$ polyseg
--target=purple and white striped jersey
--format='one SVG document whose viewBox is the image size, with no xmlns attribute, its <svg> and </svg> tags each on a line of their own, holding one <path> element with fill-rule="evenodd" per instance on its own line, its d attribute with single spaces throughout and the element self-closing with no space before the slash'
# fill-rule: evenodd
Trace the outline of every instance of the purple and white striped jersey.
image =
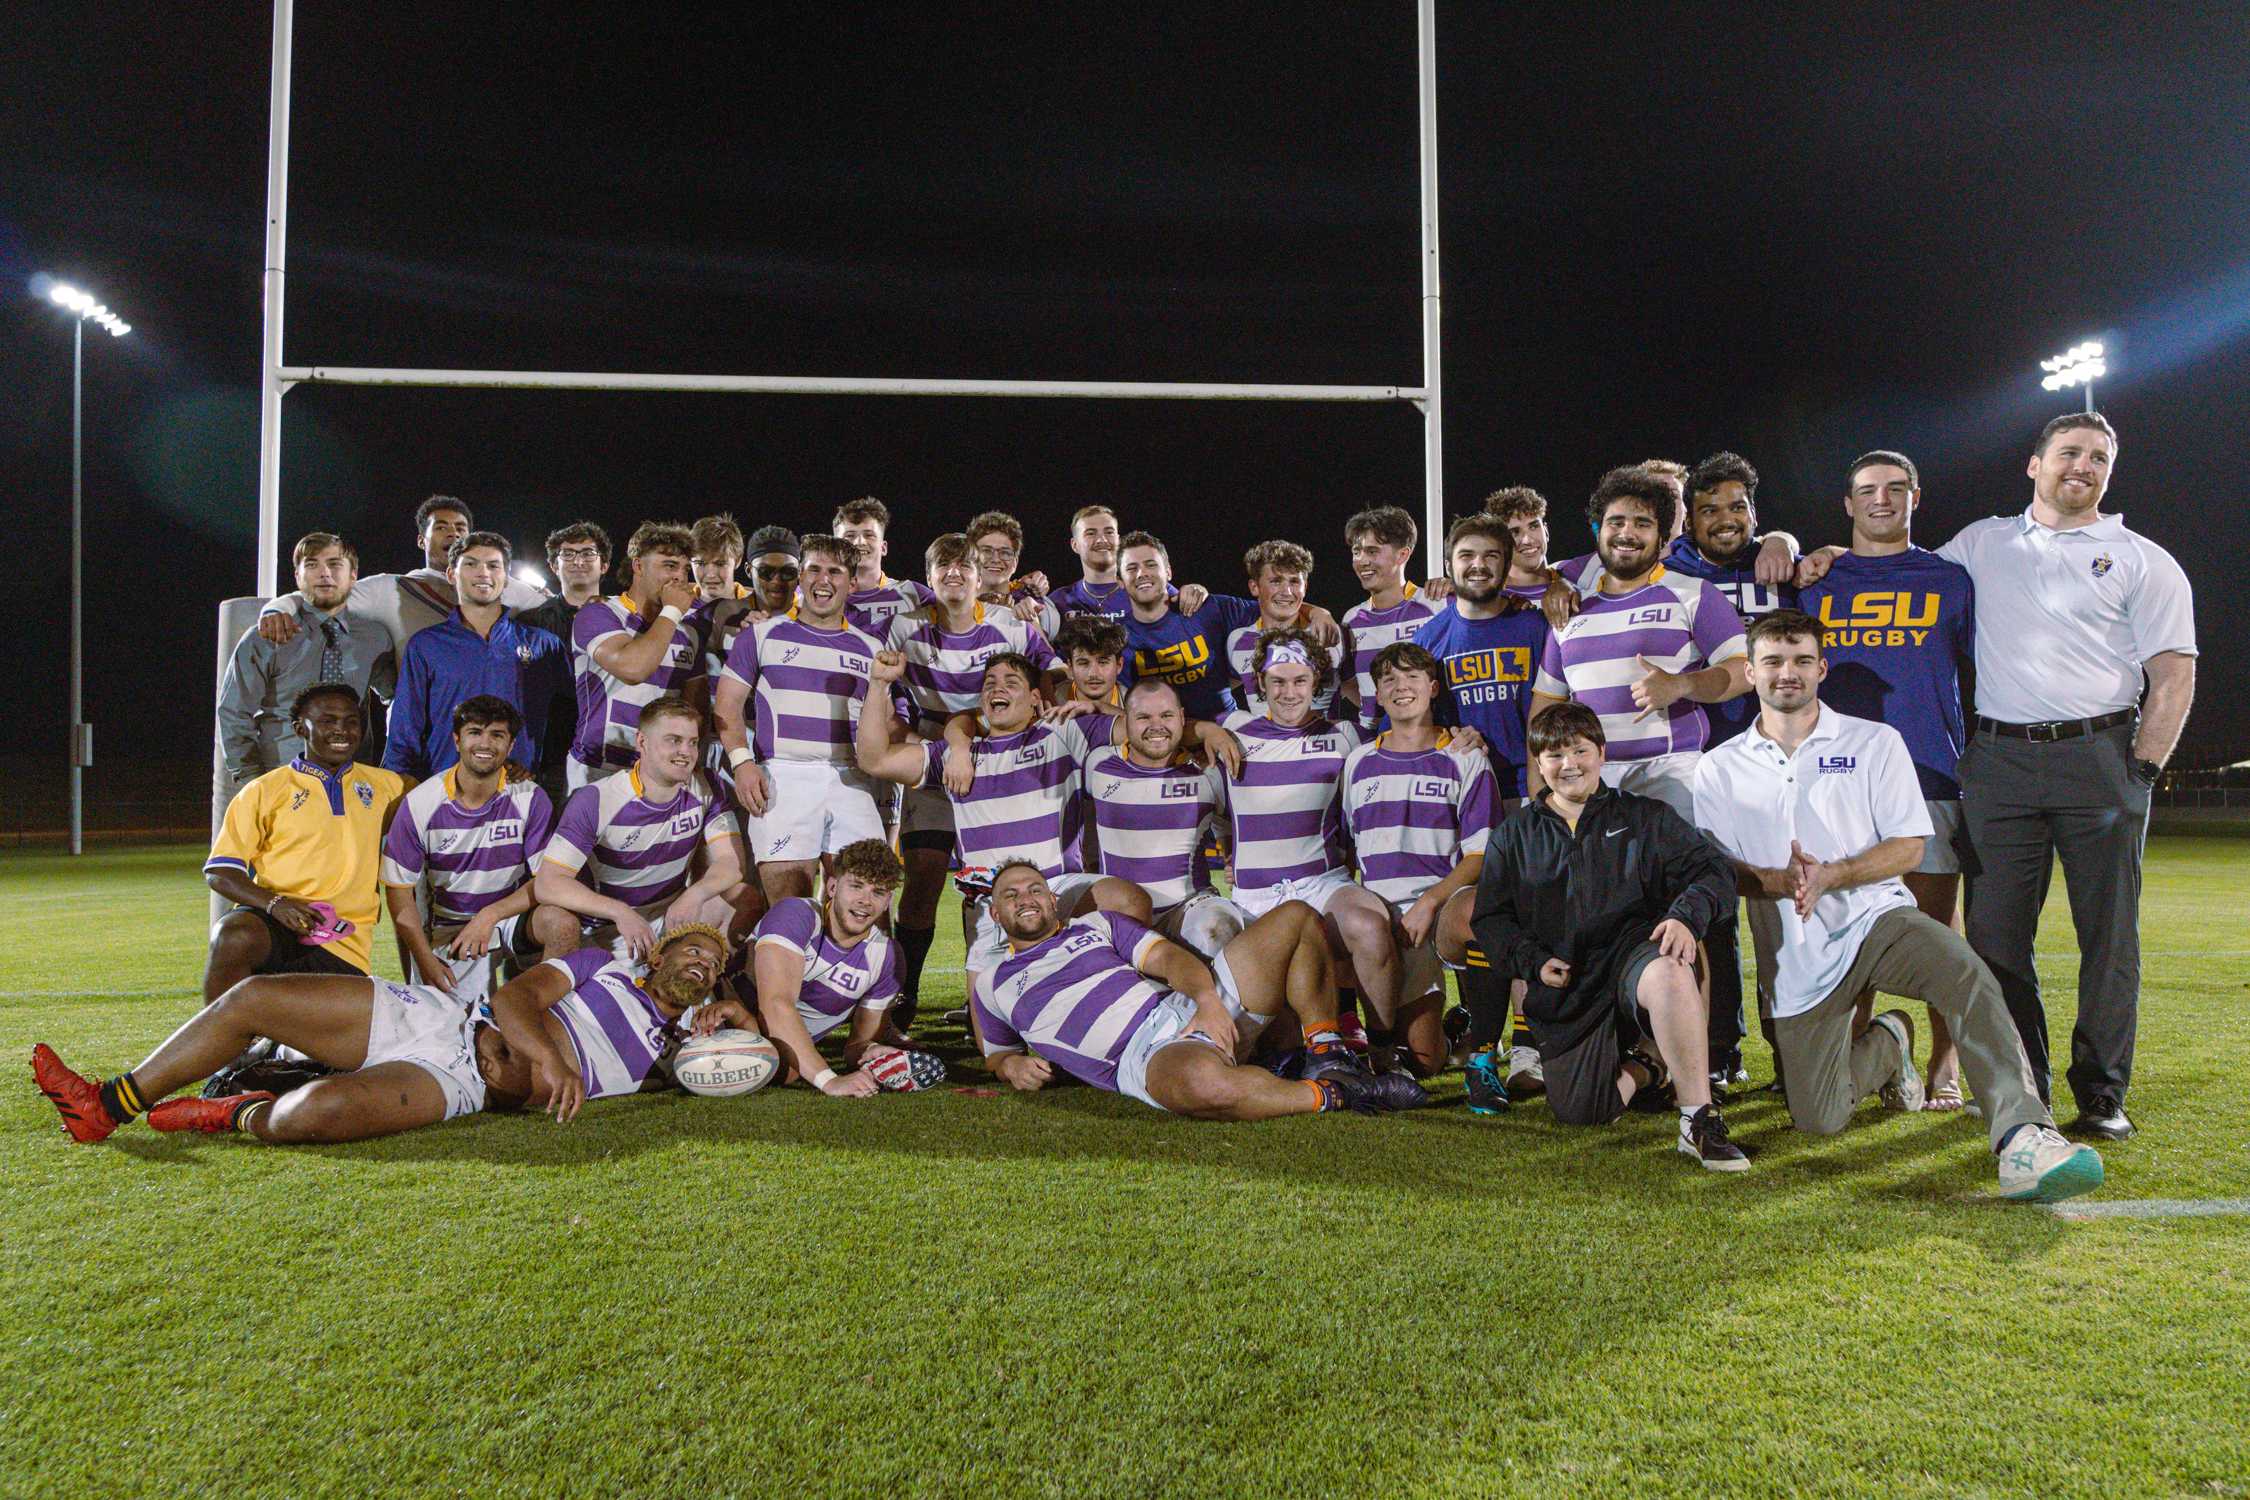
<svg viewBox="0 0 2250 1500">
<path fill-rule="evenodd" d="M 750 747 L 757 759 L 823 762 L 841 766 L 855 765 L 853 741 L 858 715 L 866 698 L 873 656 L 879 648 L 874 638 L 848 625 L 824 631 L 789 617 L 775 617 L 744 628 L 728 655 L 723 675 L 749 688 Z"/>
<path fill-rule="evenodd" d="M 1156 769 L 1138 765 L 1120 747 L 1097 747 L 1084 763 L 1080 782 L 1095 823 L 1100 873 L 1134 882 L 1147 890 L 1157 914 L 1170 910 L 1211 885 L 1202 855 L 1202 828 L 1225 806 L 1224 776 L 1216 766 L 1202 767 L 1182 758 Z"/>
<path fill-rule="evenodd" d="M 690 859 L 701 844 L 721 840 L 737 831 L 726 801 L 699 772 L 660 805 L 645 798 L 638 768 L 577 789 L 569 798 L 543 855 L 544 861 L 578 874 L 599 895 L 620 901 L 647 916 L 658 913 L 688 887 Z"/>
<path fill-rule="evenodd" d="M 885 574 L 877 585 L 867 589 L 854 590 L 847 598 L 846 613 L 849 622 L 878 641 L 887 641 L 890 624 L 895 618 L 928 607 L 935 599 L 934 593 L 926 584 L 910 579 L 892 579 Z"/>
<path fill-rule="evenodd" d="M 1463 856 L 1483 853 L 1498 809 L 1497 783 L 1484 751 L 1454 748 L 1451 734 L 1441 733 L 1437 747 L 1419 752 L 1389 749 L 1387 733 L 1354 752 L 1345 762 L 1343 803 L 1346 826 L 1355 846 L 1362 885 L 1403 909 L 1452 872 Z"/>
<path fill-rule="evenodd" d="M 611 640 L 630 640 L 638 636 L 647 621 L 629 595 L 595 599 L 580 608 L 572 623 L 571 644 L 578 705 L 578 721 L 571 754 L 583 765 L 598 771 L 632 766 L 638 758 L 635 735 L 643 706 L 664 694 L 680 691 L 703 673 L 704 634 L 695 615 L 676 623 L 662 662 L 644 682 L 630 685 L 602 668 L 593 658 L 593 649 Z"/>
<path fill-rule="evenodd" d="M 641 984 L 642 966 L 614 959 L 605 948 L 585 948 L 546 963 L 570 977 L 574 989 L 550 1009 L 573 1044 L 587 1100 L 636 1093 L 658 1062 L 669 1054 L 679 1039 L 675 1025 L 662 1014 Z"/>
<path fill-rule="evenodd" d="M 1254 657 L 1258 640 L 1264 628 L 1260 623 L 1254 622 L 1228 632 L 1226 648 L 1230 671 L 1236 682 L 1239 700 L 1244 709 L 1254 714 L 1264 714 L 1266 707 L 1254 670 Z M 1329 651 L 1333 673 L 1330 688 L 1314 700 L 1313 711 L 1327 717 L 1335 714 L 1345 676 L 1346 641 L 1340 639 Z"/>
<path fill-rule="evenodd" d="M 1235 887 L 1257 889 L 1344 868 L 1340 790 L 1344 761 L 1363 741 L 1357 727 L 1315 716 L 1296 727 L 1283 727 L 1265 716 L 1236 711 L 1222 722 L 1241 739 L 1245 760 L 1240 775 L 1228 778 L 1227 795 L 1232 825 Z"/>
<path fill-rule="evenodd" d="M 1348 609 L 1340 619 L 1346 645 L 1349 649 L 1349 671 L 1357 686 L 1362 724 L 1379 723 L 1383 715 L 1377 703 L 1371 668 L 1376 654 L 1393 643 L 1414 639 L 1424 621 L 1436 616 L 1440 607 L 1422 598 L 1414 584 L 1408 583 L 1400 603 L 1384 610 L 1375 610 L 1366 600 Z"/>
<path fill-rule="evenodd" d="M 1677 752 L 1701 751 L 1709 741 L 1709 724 L 1701 705 L 1684 697 L 1660 714 L 1644 718 L 1632 700 L 1631 685 L 1646 674 L 1637 657 L 1669 672 L 1701 669 L 1747 655 L 1745 627 L 1731 604 L 1710 582 L 1657 566 L 1646 584 L 1622 596 L 1593 591 L 1582 599 L 1580 611 L 1563 629 L 1550 634 L 1534 683 L 1535 693 L 1576 699 L 1598 715 L 1607 738 L 1606 757 L 1611 762 L 1640 760 Z"/>
<path fill-rule="evenodd" d="M 431 891 L 431 920 L 438 926 L 466 923 L 482 909 L 507 897 L 532 877 L 534 862 L 548 843 L 557 817 L 547 793 L 535 782 L 526 779 L 503 787 L 479 808 L 464 808 L 459 802 L 457 766 L 421 784 L 406 796 L 385 837 L 381 878 L 385 885 L 414 887 L 428 874 Z"/>
<path fill-rule="evenodd" d="M 915 705 L 917 730 L 926 737 L 938 736 L 950 715 L 978 708 L 984 667 L 993 656 L 1012 651 L 1028 656 L 1043 672 L 1059 663 L 1046 637 L 1034 626 L 1006 610 L 976 605 L 976 621 L 967 632 L 945 632 L 936 606 L 892 619 L 887 646 L 906 657 L 903 684 Z"/>
<path fill-rule="evenodd" d="M 1139 973 L 1136 966 L 1161 939 L 1149 927 L 1114 913 L 1096 912 L 1069 922 L 1046 941 L 1013 952 L 996 966 L 973 975 L 970 993 L 985 1056 L 1027 1048 L 1092 1086 L 1115 1092 L 1118 1063 L 1137 1030 L 1168 993 L 1161 985 Z"/>
<path fill-rule="evenodd" d="M 759 923 L 754 938 L 755 949 L 776 945 L 800 956 L 805 968 L 795 1008 L 811 1036 L 816 1040 L 845 1022 L 855 1009 L 885 1010 L 897 999 L 899 991 L 892 940 L 879 929 L 872 929 L 859 943 L 847 947 L 836 942 L 827 930 L 822 908 L 810 898 L 790 897 L 776 904 Z"/>
<path fill-rule="evenodd" d="M 1105 714 L 1090 714 L 1052 724 L 1035 723 L 1023 732 L 973 739 L 974 783 L 966 796 L 948 795 L 953 807 L 958 862 L 966 869 L 988 868 L 1011 856 L 1034 860 L 1048 879 L 1064 873 L 1063 813 L 1078 785 L 1079 768 L 1094 748 L 1108 744 L 1114 733 L 1115 718 Z M 921 786 L 942 787 L 945 746 L 941 739 L 927 742 Z"/>
</svg>

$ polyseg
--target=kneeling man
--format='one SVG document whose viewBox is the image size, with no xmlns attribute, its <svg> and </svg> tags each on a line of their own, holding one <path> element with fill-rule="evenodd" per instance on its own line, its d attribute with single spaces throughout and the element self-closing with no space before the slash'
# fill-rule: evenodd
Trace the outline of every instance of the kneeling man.
<svg viewBox="0 0 2250 1500">
<path fill-rule="evenodd" d="M 1333 968 L 1320 916 L 1303 902 L 1281 902 L 1227 944 L 1209 964 L 1130 917 L 1100 910 L 1064 924 L 1047 881 L 1034 861 L 1010 858 L 993 875 L 992 914 L 1010 944 L 1006 958 L 972 978 L 971 1004 L 984 1052 L 997 1075 L 1015 1089 L 1032 1092 L 1050 1081 L 1057 1066 L 1099 1089 L 1121 1093 L 1159 1109 L 1206 1119 L 1249 1120 L 1350 1108 L 1367 1113 L 1419 1105 L 1428 1096 L 1404 1074 L 1371 1075 L 1343 1049 L 1336 1027 Z M 1304 1080 L 1287 1080 L 1238 1060 L 1286 1005 L 1309 1043 Z"/>
<path fill-rule="evenodd" d="M 776 1082 L 808 1081 L 819 1092 L 836 1097 L 865 1097 L 882 1090 L 909 1091 L 933 1087 L 945 1077 L 944 1063 L 933 1054 L 909 1050 L 890 1018 L 900 992 L 893 941 L 879 926 L 903 873 L 898 857 L 879 837 L 850 842 L 834 854 L 820 900 L 792 896 L 777 902 L 758 925 L 750 964 L 756 1013 L 739 1000 L 728 996 L 696 1011 L 691 1027 L 698 1036 L 729 1026 L 762 1031 L 780 1050 L 783 1068 Z M 816 1043 L 850 1022 L 842 1054 L 850 1071 L 840 1073 L 822 1057 Z"/>
<path fill-rule="evenodd" d="M 1824 707 L 1815 695 L 1827 672 L 1820 624 L 1797 610 L 1764 614 L 1749 626 L 1750 677 L 1761 711 L 1745 733 L 1706 755 L 1693 774 L 1698 819 L 1733 859 L 1749 908 L 1763 990 L 1772 995 L 1776 1050 L 1791 1116 L 1799 1129 L 1822 1135 L 1842 1130 L 1860 1100 L 1874 1092 L 1896 1109 L 1917 1110 L 1923 1102 L 1908 1013 L 1894 1010 L 1862 1023 L 1857 998 L 1870 989 L 1923 1001 L 1945 1019 L 1958 1045 L 1962 1070 L 1983 1108 L 2005 1198 L 2053 1202 L 2090 1191 L 2104 1180 L 2099 1154 L 2062 1138 L 2041 1100 L 1996 977 L 1959 934 L 1921 912 L 1900 876 L 1918 867 L 1933 829 L 1908 750 L 1898 730 Z"/>
<path fill-rule="evenodd" d="M 341 976 L 262 976 L 243 981 L 206 1007 L 135 1068 L 97 1084 L 75 1073 L 43 1042 L 31 1058 L 35 1079 L 77 1142 L 97 1143 L 144 1110 L 158 1131 L 238 1132 L 269 1143 L 337 1143 L 393 1134 L 484 1110 L 542 1109 L 567 1122 L 587 1099 L 634 1093 L 675 1039 L 674 1021 L 709 995 L 728 953 L 724 933 L 706 924 L 679 924 L 657 941 L 645 970 L 592 948 L 540 965 L 503 987 L 493 999 L 491 1023 L 438 989 Z M 338 1071 L 280 1097 L 264 1092 L 157 1102 L 231 1062 L 256 1037 L 268 1037 Z"/>
<path fill-rule="evenodd" d="M 1528 984 L 1523 1010 L 1542 1060 L 1547 1097 L 1557 1119 L 1566 1124 L 1606 1124 L 1638 1099 L 1644 1108 L 1662 1109 L 1667 1072 L 1679 1113 L 1678 1150 L 1714 1171 L 1744 1171 L 1750 1164 L 1710 1096 L 1705 1006 L 1694 971 L 1698 943 L 1716 917 L 1735 901 L 1732 867 L 1721 850 L 1662 801 L 1603 784 L 1605 737 L 1600 718 L 1582 703 L 1554 704 L 1531 721 L 1528 740 L 1543 786 L 1495 831 L 1488 846 L 1472 925 L 1476 942 L 1491 960 Z"/>
</svg>

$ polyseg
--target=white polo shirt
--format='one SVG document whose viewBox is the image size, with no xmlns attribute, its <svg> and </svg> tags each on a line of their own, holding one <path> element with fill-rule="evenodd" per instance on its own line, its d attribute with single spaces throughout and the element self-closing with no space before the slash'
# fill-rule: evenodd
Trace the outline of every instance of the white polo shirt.
<svg viewBox="0 0 2250 1500">
<path fill-rule="evenodd" d="M 1898 732 L 1883 723 L 1847 716 L 1823 705 L 1813 731 L 1792 755 L 1765 735 L 1759 720 L 1731 741 L 1705 752 L 1693 776 L 1696 823 L 1736 861 L 1769 869 L 1787 866 L 1793 841 L 1824 863 L 1858 856 L 1889 837 L 1931 837 L 1934 831 L 1909 752 Z M 1893 878 L 1822 895 L 1809 919 L 1799 917 L 1790 899 L 1747 898 L 1761 981 L 1773 998 L 1773 1014 L 1782 1018 L 1810 1010 L 1842 982 L 1874 922 L 1886 911 L 1915 904 L 1902 879 Z"/>
<path fill-rule="evenodd" d="M 1975 586 L 1975 706 L 1979 715 L 2007 723 L 2025 724 L 2096 717 L 2137 705 L 2145 684 L 2144 661 L 2164 651 L 2196 655 L 2191 586 L 2174 558 L 2160 546 L 2127 529 L 2120 517 L 2108 515 L 2088 526 L 2056 531 L 2035 521 L 2029 506 L 2019 516 L 1988 518 L 1965 527 L 1937 554 L 1967 568 Z"/>
</svg>

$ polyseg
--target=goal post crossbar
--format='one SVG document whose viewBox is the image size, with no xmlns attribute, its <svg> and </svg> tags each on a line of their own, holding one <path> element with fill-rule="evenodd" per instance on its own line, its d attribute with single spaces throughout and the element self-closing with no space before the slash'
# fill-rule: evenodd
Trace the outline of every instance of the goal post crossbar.
<svg viewBox="0 0 2250 1500">
<path fill-rule="evenodd" d="M 1192 382 L 1147 382 L 669 374 L 315 366 L 280 366 L 274 374 L 282 388 L 303 384 L 402 387 L 825 395 L 838 396 L 906 396 L 1316 402 L 1422 402 L 1428 392 L 1421 386 Z"/>
</svg>

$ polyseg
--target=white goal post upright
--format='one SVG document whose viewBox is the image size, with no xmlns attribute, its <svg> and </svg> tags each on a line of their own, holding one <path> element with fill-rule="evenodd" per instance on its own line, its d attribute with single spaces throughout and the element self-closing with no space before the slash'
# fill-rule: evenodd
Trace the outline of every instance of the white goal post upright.
<svg viewBox="0 0 2250 1500">
<path fill-rule="evenodd" d="M 1424 430 L 1424 532 L 1426 564 L 1432 575 L 1442 570 L 1443 504 L 1439 254 L 1437 212 L 1435 0 L 1417 2 L 1423 384 L 1419 386 L 926 379 L 863 379 L 844 377 L 714 376 L 573 372 L 413 369 L 284 365 L 282 357 L 286 249 L 287 181 L 293 0 L 275 0 L 267 194 L 259 467 L 257 588 L 261 596 L 272 597 L 280 588 L 280 445 L 283 396 L 299 383 L 434 387 L 809 394 L 1357 402 L 1405 400 L 1421 410 Z"/>
</svg>

